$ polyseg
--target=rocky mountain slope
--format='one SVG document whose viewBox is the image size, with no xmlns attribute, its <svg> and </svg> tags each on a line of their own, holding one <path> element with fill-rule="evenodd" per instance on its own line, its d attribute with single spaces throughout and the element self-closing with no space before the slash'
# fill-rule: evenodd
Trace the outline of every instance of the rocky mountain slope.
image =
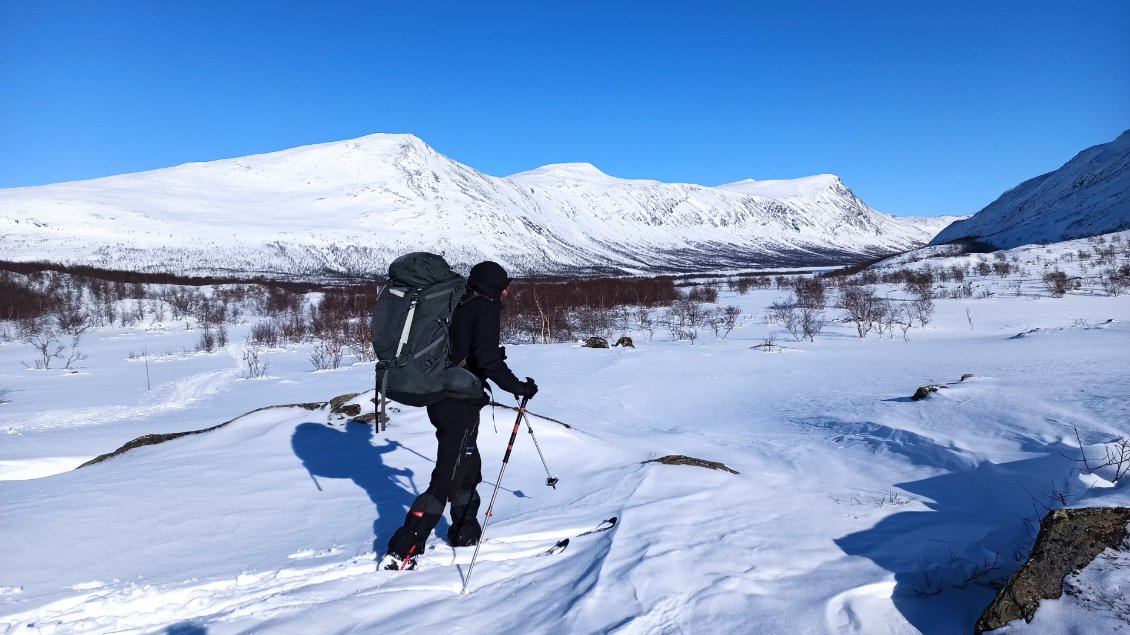
<svg viewBox="0 0 1130 635">
<path fill-rule="evenodd" d="M 1057 170 L 1026 181 L 1002 194 L 998 199 L 970 218 L 950 225 L 934 238 L 931 244 L 941 244 L 964 239 L 974 239 L 1003 250 L 1026 244 L 1051 243 L 1130 229 L 1130 129 L 1111 142 L 1091 147 L 1081 152 Z"/>
</svg>

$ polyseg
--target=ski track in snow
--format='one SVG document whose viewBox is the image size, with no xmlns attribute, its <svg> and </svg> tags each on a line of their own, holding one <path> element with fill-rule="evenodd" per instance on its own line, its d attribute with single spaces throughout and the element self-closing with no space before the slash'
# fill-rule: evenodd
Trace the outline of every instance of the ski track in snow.
<svg viewBox="0 0 1130 635">
<path fill-rule="evenodd" d="M 184 409 L 196 402 L 209 398 L 221 392 L 240 375 L 238 369 L 225 369 L 200 373 L 159 386 L 157 393 L 132 405 L 124 405 L 45 410 L 27 418 L 6 422 L 5 426 L 17 432 L 51 430 L 99 425 L 121 421 L 142 419 Z"/>
<path fill-rule="evenodd" d="M 29 610 L 0 618 L 5 635 L 23 635 L 48 632 L 80 635 L 99 633 L 144 633 L 185 619 L 186 614 L 214 623 L 253 617 L 256 622 L 311 604 L 313 594 L 323 601 L 388 592 L 422 591 L 459 593 L 474 550 L 469 548 L 455 550 L 433 540 L 415 572 L 381 572 L 372 553 L 311 567 L 240 573 L 237 577 L 205 581 L 193 580 L 182 586 L 158 586 L 146 584 L 92 581 L 71 586 L 72 591 L 87 591 Z M 577 534 L 592 529 L 595 525 L 503 536 L 485 541 L 479 553 L 479 564 L 531 559 L 545 552 L 554 540 L 568 537 L 584 541 L 609 540 L 616 528 L 580 538 Z M 472 589 L 499 581 L 480 566 Z M 568 554 L 556 554 L 538 561 L 547 564 Z M 573 553 L 585 547 L 570 546 Z M 440 577 L 447 581 L 430 583 Z"/>
</svg>

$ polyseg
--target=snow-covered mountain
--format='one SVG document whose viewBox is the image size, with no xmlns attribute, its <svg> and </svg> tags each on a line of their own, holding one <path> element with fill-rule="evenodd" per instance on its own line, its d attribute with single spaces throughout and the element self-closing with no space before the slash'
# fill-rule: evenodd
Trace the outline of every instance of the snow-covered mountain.
<svg viewBox="0 0 1130 635">
<path fill-rule="evenodd" d="M 1081 152 L 1057 170 L 1026 181 L 1002 194 L 998 199 L 967 220 L 957 222 L 940 232 L 930 243 L 936 245 L 963 239 L 976 239 L 1002 250 L 1026 244 L 1051 243 L 1130 229 L 1130 129 L 1111 142 L 1094 146 Z"/>
<path fill-rule="evenodd" d="M 4 259 L 50 261 L 122 269 L 206 273 L 370 274 L 383 271 L 391 259 L 407 251 L 428 250 L 445 253 L 454 264 L 465 265 L 489 257 L 519 272 L 558 273 L 601 270 L 632 272 L 687 271 L 740 266 L 835 263 L 904 250 L 926 243 L 933 236 L 931 225 L 880 214 L 863 203 L 836 176 L 824 175 L 787 181 L 745 181 L 716 188 L 611 177 L 590 164 L 555 164 L 503 178 L 487 175 L 440 154 L 413 135 L 376 134 L 349 141 L 320 144 L 265 154 L 56 185 L 0 190 L 0 243 Z"/>
</svg>

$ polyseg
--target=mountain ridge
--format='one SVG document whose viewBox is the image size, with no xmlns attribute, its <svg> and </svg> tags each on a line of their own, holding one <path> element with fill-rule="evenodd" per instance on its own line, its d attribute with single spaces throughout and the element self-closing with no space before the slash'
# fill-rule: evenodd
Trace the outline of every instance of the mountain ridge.
<svg viewBox="0 0 1130 635">
<path fill-rule="evenodd" d="M 1110 142 L 1093 146 L 1078 153 L 1058 169 L 1026 180 L 1004 192 L 993 202 L 966 220 L 956 222 L 940 232 L 929 244 L 935 245 L 962 240 L 975 240 L 1002 250 L 1028 244 L 1045 244 L 1130 229 L 1130 129 Z"/>
<path fill-rule="evenodd" d="M 369 275 L 380 272 L 400 252 L 422 250 L 444 252 L 460 264 L 491 258 L 520 273 L 568 273 L 590 271 L 657 273 L 738 267 L 835 264 L 903 250 L 926 243 L 932 234 L 923 224 L 883 215 L 870 208 L 833 174 L 798 179 L 792 192 L 788 181 L 751 182 L 773 184 L 774 197 L 706 186 L 614 177 L 587 163 L 552 164 L 506 177 L 491 176 L 444 156 L 413 134 L 377 134 L 354 139 L 82 181 L 0 190 L 0 230 L 9 260 L 44 260 L 147 271 Z"/>
</svg>

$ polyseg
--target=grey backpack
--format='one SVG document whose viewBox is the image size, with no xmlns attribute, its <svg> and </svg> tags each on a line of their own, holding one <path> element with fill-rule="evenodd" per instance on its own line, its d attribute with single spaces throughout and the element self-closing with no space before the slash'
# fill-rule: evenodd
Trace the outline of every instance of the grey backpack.
<svg viewBox="0 0 1130 635">
<path fill-rule="evenodd" d="M 450 364 L 450 325 L 452 315 L 466 290 L 466 280 L 452 269 L 440 255 L 417 251 L 397 258 L 389 266 L 389 279 L 378 295 L 371 322 L 372 340 L 376 356 L 377 390 L 380 394 L 380 412 L 378 419 L 382 425 L 386 422 L 385 403 L 389 399 L 408 406 L 428 406 L 448 397 L 473 400 L 482 398 L 481 381 L 468 370 Z"/>
</svg>

